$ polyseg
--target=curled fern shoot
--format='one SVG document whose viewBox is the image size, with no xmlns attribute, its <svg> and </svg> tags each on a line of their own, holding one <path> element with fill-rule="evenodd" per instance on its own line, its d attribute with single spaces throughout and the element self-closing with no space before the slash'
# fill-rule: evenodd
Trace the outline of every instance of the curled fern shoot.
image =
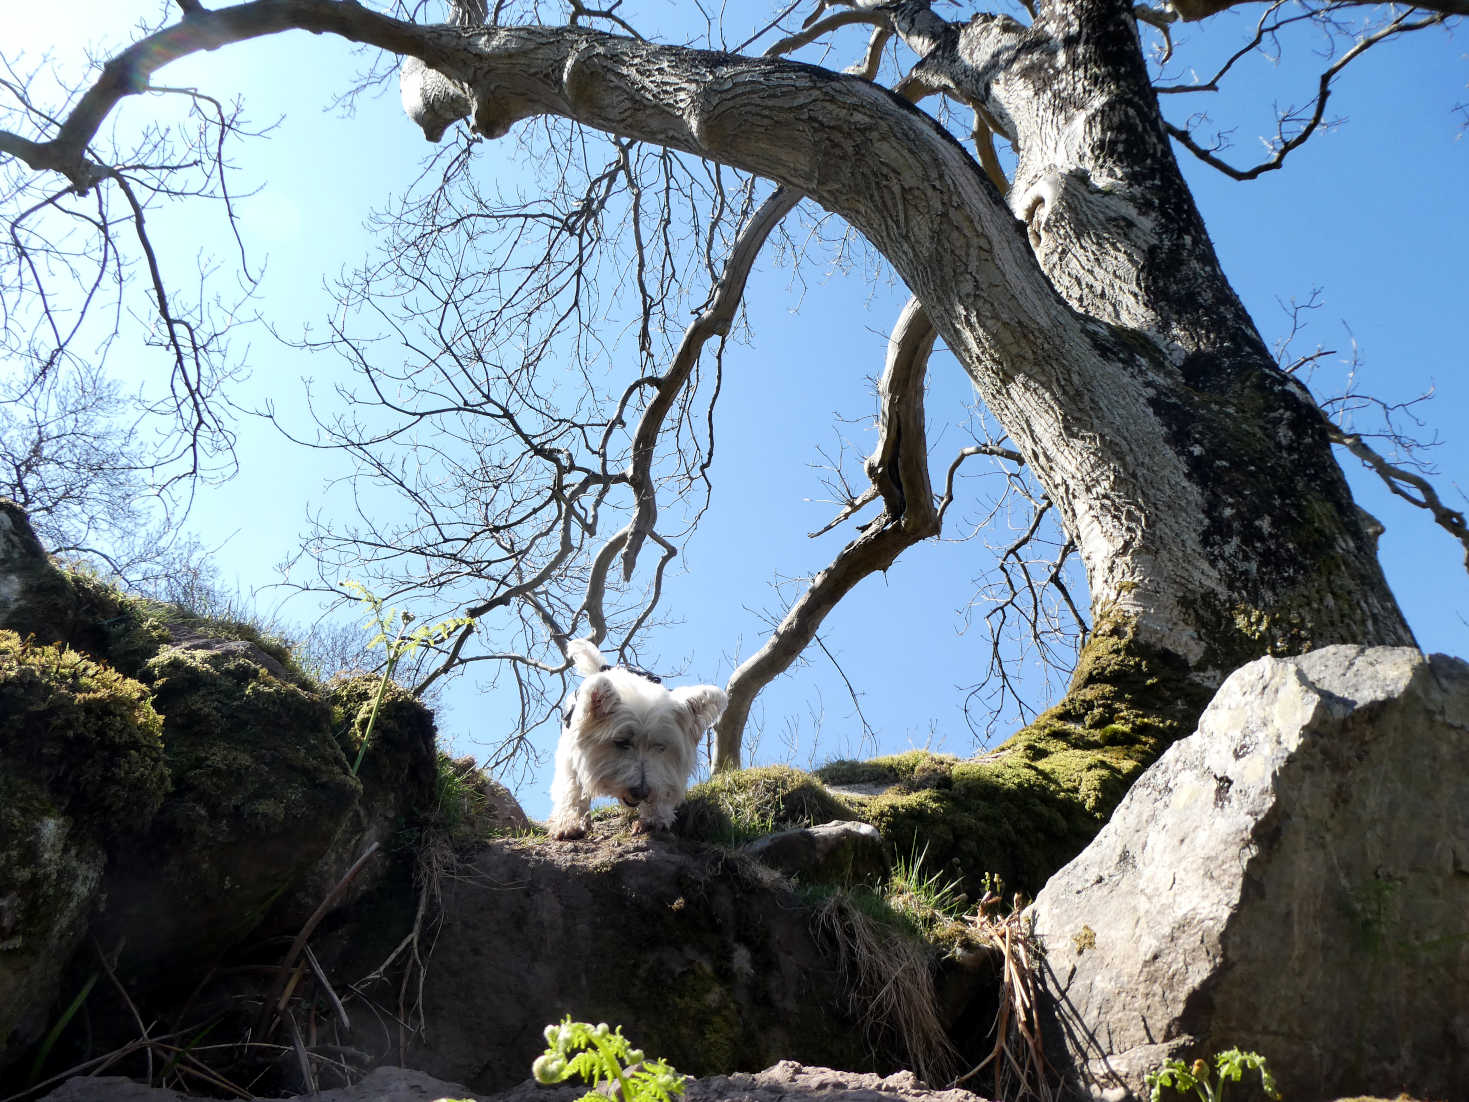
<svg viewBox="0 0 1469 1102">
<path fill-rule="evenodd" d="M 569 1015 L 560 1023 L 546 1026 L 547 1050 L 533 1062 L 532 1072 L 535 1079 L 545 1085 L 560 1083 L 574 1076 L 582 1077 L 593 1088 L 580 1102 L 603 1102 L 597 1088 L 603 1084 L 615 1084 L 620 1102 L 671 1102 L 685 1091 L 684 1078 L 662 1058 L 650 1061 L 623 1036 L 620 1026 L 613 1030 L 605 1023 L 573 1022 Z"/>
</svg>

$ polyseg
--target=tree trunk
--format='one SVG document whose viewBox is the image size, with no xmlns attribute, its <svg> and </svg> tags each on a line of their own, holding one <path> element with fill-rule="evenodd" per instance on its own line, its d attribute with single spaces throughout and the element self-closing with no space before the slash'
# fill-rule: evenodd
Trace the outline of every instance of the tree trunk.
<svg viewBox="0 0 1469 1102">
<path fill-rule="evenodd" d="M 911 103 L 863 81 L 793 64 L 653 46 L 575 30 L 495 29 L 451 55 L 446 71 L 466 84 L 480 131 L 500 135 L 520 118 L 551 110 L 591 126 L 682 149 L 773 178 L 849 220 L 895 265 L 1057 507 L 1086 564 L 1095 626 L 1067 699 L 996 754 L 997 764 L 1017 755 L 1053 761 L 1052 783 L 1065 787 L 1089 769 L 1080 753 L 1117 782 L 1086 785 L 1071 795 L 1094 830 L 1133 776 L 1190 725 L 1222 675 L 1251 658 L 1341 642 L 1404 644 L 1412 639 L 1376 562 L 1374 546 L 1329 447 L 1324 422 L 1306 391 L 1279 370 L 1223 274 L 1169 146 L 1128 6 L 1118 0 L 1070 0 L 1046 6 L 1032 28 L 987 16 L 955 29 L 924 13 L 900 29 L 926 56 L 922 75 L 985 109 L 1014 139 L 1021 157 L 1009 207 L 967 152 Z M 738 744 L 719 748 L 724 765 L 738 761 Z M 1080 837 L 1070 828 L 1057 854 Z"/>
</svg>

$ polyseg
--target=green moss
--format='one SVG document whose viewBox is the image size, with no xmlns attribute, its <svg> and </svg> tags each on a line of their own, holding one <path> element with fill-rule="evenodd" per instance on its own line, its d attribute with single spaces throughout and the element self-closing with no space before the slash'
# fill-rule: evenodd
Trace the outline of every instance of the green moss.
<svg viewBox="0 0 1469 1102">
<path fill-rule="evenodd" d="M 679 1038 L 679 1047 L 698 1051 L 704 1068 L 737 1069 L 742 1046 L 740 1009 L 732 995 L 729 982 L 704 960 L 694 958 L 664 984 L 668 1023 L 684 1023 L 681 1031 L 689 1034 Z"/>
<path fill-rule="evenodd" d="M 985 874 L 996 874 L 1014 888 L 1029 894 L 1089 843 L 1139 775 L 1177 738 L 1191 731 L 1211 692 L 1179 658 L 1140 644 L 1121 619 L 1104 617 L 1084 648 L 1067 696 L 992 752 L 971 761 L 919 750 L 864 762 L 836 761 L 809 775 L 783 766 L 722 773 L 692 790 L 678 820 L 680 834 L 730 844 L 776 830 L 842 818 L 863 819 L 879 829 L 891 858 L 926 853 L 926 867 L 958 880 L 970 899 L 981 897 Z M 880 795 L 837 798 L 821 785 L 885 785 Z"/>
<path fill-rule="evenodd" d="M 867 802 L 866 816 L 898 852 L 927 845 L 930 859 L 958 865 L 969 893 L 976 896 L 983 873 L 994 873 L 1029 894 L 1090 841 L 1138 775 L 1176 738 L 1191 731 L 1209 691 L 1193 682 L 1181 660 L 1141 646 L 1123 626 L 1104 620 L 1084 649 L 1067 697 L 992 752 L 974 761 L 950 763 L 946 777 L 928 776 L 923 786 L 900 787 Z"/>
<path fill-rule="evenodd" d="M 272 676 L 262 667 L 236 654 L 167 647 L 145 665 L 143 675 L 153 683 L 154 705 L 164 718 L 169 767 L 177 779 L 177 788 L 165 811 L 173 828 L 183 835 L 223 839 L 237 834 L 244 823 L 252 830 L 281 829 L 305 808 L 317 806 L 323 793 L 332 792 L 331 804 L 352 796 L 358 786 L 348 776 L 345 756 L 331 735 L 329 706 L 315 695 Z"/>
<path fill-rule="evenodd" d="M 89 653 L 135 678 L 139 676 L 145 663 L 172 640 L 160 604 L 125 594 L 90 571 L 75 565 L 62 571 L 61 576 L 70 590 L 76 618 L 69 636 L 72 645 Z"/>
<path fill-rule="evenodd" d="M 116 832 L 133 832 L 147 826 L 170 786 L 161 736 L 162 720 L 150 703 L 146 687 L 72 650 L 24 642 L 14 631 L 0 631 L 0 765 L 40 784 L 55 800 L 58 811 L 73 817 L 80 827 L 107 839 Z"/>
<path fill-rule="evenodd" d="M 779 830 L 857 817 L 850 805 L 830 793 L 813 776 L 787 766 L 770 766 L 721 773 L 692 789 L 678 814 L 675 830 L 683 836 L 734 845 Z"/>
<path fill-rule="evenodd" d="M 373 720 L 372 706 L 382 679 L 374 674 L 336 678 L 327 687 L 333 735 L 348 762 L 356 761 L 372 720 L 371 743 L 363 757 L 359 777 L 368 792 L 387 789 L 396 794 L 409 819 L 417 824 L 434 816 L 440 789 L 440 767 L 436 745 L 436 726 L 433 713 L 409 691 L 390 681 Z"/>
<path fill-rule="evenodd" d="M 927 854 L 927 867 L 958 879 L 970 898 L 980 898 L 984 874 L 997 874 L 1015 888 L 1033 895 L 1050 875 L 1089 843 L 1139 774 L 1177 738 L 1190 732 L 1209 695 L 1179 658 L 1142 646 L 1119 620 L 1104 618 L 1084 649 L 1067 696 L 992 752 L 972 761 L 918 750 L 865 762 L 837 761 L 810 775 L 782 766 L 723 773 L 692 790 L 679 818 L 680 834 L 730 844 L 776 830 L 842 818 L 861 818 L 879 829 L 891 856 Z M 880 795 L 838 799 L 821 784 L 889 786 Z"/>
</svg>

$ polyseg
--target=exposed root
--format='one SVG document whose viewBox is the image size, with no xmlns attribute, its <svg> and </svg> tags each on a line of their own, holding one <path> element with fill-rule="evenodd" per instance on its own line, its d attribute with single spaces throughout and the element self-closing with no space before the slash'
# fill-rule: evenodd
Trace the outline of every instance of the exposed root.
<svg viewBox="0 0 1469 1102">
<path fill-rule="evenodd" d="M 440 923 L 443 876 L 451 874 L 457 862 L 452 847 L 445 838 L 436 835 L 428 840 L 418 852 L 415 879 L 418 885 L 418 898 L 412 926 L 387 957 L 368 974 L 352 985 L 353 994 L 368 1001 L 365 990 L 375 982 L 390 983 L 395 966 L 399 971 L 395 1012 L 391 1016 L 396 1032 L 399 1056 L 406 1052 L 411 1037 L 422 1032 L 424 1025 L 423 1001 L 428 962 L 436 942 Z"/>
<path fill-rule="evenodd" d="M 1038 1007 L 1036 978 L 1041 950 L 1032 932 L 1030 921 L 1022 912 L 1023 897 L 1016 894 L 1010 914 L 998 918 L 999 893 L 989 892 L 972 918 L 972 929 L 981 941 L 993 947 L 1002 957 L 1002 984 L 994 1029 L 994 1044 L 987 1056 L 978 1065 L 954 1081 L 954 1086 L 962 1086 L 989 1067 L 992 1072 L 992 1097 L 1017 1102 L 1032 1098 L 1044 1102 L 1055 1102 L 1058 1096 L 1048 1072 Z"/>
</svg>

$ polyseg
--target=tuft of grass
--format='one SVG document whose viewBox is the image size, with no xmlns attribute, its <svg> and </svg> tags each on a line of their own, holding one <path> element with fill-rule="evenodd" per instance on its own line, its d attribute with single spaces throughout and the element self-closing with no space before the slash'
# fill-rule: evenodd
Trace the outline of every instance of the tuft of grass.
<svg viewBox="0 0 1469 1102">
<path fill-rule="evenodd" d="M 892 911 L 904 917 L 920 935 L 930 938 L 942 929 L 958 922 L 968 910 L 970 899 L 962 889 L 961 879 L 948 877 L 942 870 L 926 871 L 927 844 L 920 853 L 915 847 L 906 858 L 900 857 L 895 861 L 883 893 L 884 900 Z"/>
<path fill-rule="evenodd" d="M 41 1073 L 57 1041 L 70 1022 L 86 1001 L 100 976 L 100 972 L 93 972 L 73 999 L 54 1023 L 39 1046 L 32 1063 L 27 1082 L 28 1087 L 34 1086 L 39 1081 Z"/>
<path fill-rule="evenodd" d="M 456 839 L 466 832 L 472 832 L 475 821 L 483 816 L 486 803 L 483 787 L 483 775 L 472 758 L 455 759 L 440 750 L 437 754 L 434 818 L 434 824 Z"/>
</svg>

